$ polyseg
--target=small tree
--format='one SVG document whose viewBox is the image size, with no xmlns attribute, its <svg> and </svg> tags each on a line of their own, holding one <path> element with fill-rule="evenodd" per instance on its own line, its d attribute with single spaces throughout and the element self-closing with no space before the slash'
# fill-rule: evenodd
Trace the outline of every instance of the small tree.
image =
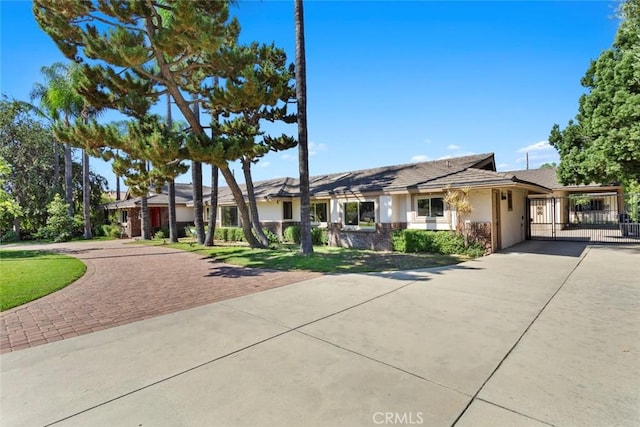
<svg viewBox="0 0 640 427">
<path fill-rule="evenodd" d="M 38 236 L 42 238 L 53 240 L 55 242 L 62 242 L 70 240 L 73 236 L 75 226 L 73 218 L 68 215 L 69 206 L 58 193 L 46 208 L 49 215 L 46 225 L 38 231 Z"/>
<path fill-rule="evenodd" d="M 456 213 L 456 231 L 459 233 L 464 235 L 465 239 L 465 244 L 468 244 L 468 238 L 467 233 L 464 233 L 464 218 L 468 216 L 473 210 L 469 199 L 470 187 L 465 187 L 458 189 L 454 189 L 450 187 L 445 188 L 444 200 Z M 449 222 L 451 225 L 451 220 Z"/>
</svg>

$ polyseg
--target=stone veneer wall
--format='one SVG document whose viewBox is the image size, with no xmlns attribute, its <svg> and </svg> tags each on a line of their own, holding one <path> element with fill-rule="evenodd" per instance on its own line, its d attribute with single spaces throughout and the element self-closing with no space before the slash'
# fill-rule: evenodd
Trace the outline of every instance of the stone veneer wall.
<svg viewBox="0 0 640 427">
<path fill-rule="evenodd" d="M 392 235 L 394 230 L 403 229 L 407 228 L 407 223 L 392 223 L 376 224 L 375 229 L 367 230 L 344 230 L 342 224 L 338 223 L 330 223 L 328 226 L 328 236 L 329 246 L 335 246 L 384 251 L 392 251 Z"/>
</svg>

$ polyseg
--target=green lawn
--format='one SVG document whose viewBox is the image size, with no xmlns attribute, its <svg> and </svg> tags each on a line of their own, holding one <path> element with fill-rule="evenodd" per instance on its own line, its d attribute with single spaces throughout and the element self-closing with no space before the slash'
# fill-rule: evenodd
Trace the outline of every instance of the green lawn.
<svg viewBox="0 0 640 427">
<path fill-rule="evenodd" d="M 68 285 L 83 275 L 87 267 L 78 259 L 64 255 L 43 251 L 17 250 L 0 250 L 0 312 L 36 299 L 56 291 Z"/>
<path fill-rule="evenodd" d="M 281 270 L 303 270 L 327 273 L 352 273 L 406 270 L 436 267 L 455 264 L 470 259 L 463 256 L 431 254 L 410 254 L 391 252 L 383 252 L 322 246 L 314 246 L 314 255 L 306 257 L 299 254 L 297 245 L 279 245 L 273 249 L 252 249 L 245 245 L 205 247 L 185 242 L 166 246 L 198 253 L 225 263 L 254 268 L 261 268 Z M 155 245 L 163 245 L 162 241 L 139 241 L 139 243 Z"/>
</svg>

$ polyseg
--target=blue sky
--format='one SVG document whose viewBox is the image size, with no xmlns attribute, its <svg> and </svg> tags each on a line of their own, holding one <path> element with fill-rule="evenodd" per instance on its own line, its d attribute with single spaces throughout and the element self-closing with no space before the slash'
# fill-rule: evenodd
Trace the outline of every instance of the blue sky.
<svg viewBox="0 0 640 427">
<path fill-rule="evenodd" d="M 459 2 L 401 1 L 306 1 L 305 6 L 310 156 L 310 171 L 312 175 L 494 151 L 499 170 L 525 169 L 524 157 L 527 151 L 531 168 L 559 159 L 556 152 L 545 143 L 554 122 L 563 125 L 577 113 L 578 100 L 583 91 L 580 81 L 591 61 L 612 44 L 618 22 L 615 18 L 616 1 Z M 48 36 L 39 29 L 31 13 L 31 2 L 1 0 L 1 93 L 26 101 L 34 82 L 41 81 L 40 68 L 64 59 Z M 241 0 L 233 10 L 242 25 L 241 41 L 274 42 L 288 52 L 291 63 L 294 59 L 293 1 L 245 1 Z M 297 148 L 283 153 L 271 153 L 253 167 L 254 180 L 298 175 Z M 92 158 L 92 169 L 108 178 L 111 189 L 116 182 L 108 164 Z M 297 135 L 295 126 L 275 126 L 269 130 Z M 190 172 L 177 181 L 190 182 Z M 205 184 L 209 184 L 209 173 L 205 168 Z M 242 169 L 235 167 L 239 179 Z"/>
</svg>

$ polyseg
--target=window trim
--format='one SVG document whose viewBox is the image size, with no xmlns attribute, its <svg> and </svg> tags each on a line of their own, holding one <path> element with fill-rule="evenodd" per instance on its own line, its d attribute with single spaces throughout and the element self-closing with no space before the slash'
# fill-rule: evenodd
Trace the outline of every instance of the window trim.
<svg viewBox="0 0 640 427">
<path fill-rule="evenodd" d="M 415 197 L 415 214 L 416 218 L 433 219 L 444 218 L 446 210 L 446 204 L 444 200 L 444 195 L 440 196 L 419 196 Z M 432 212 L 431 201 L 433 199 L 440 199 L 442 202 L 442 215 L 431 216 Z M 419 212 L 418 204 L 420 200 L 429 200 L 429 215 L 420 215 Z"/>
<path fill-rule="evenodd" d="M 325 224 L 329 222 L 329 205 L 330 207 L 329 201 L 322 201 L 318 200 L 320 201 L 314 201 L 310 202 L 310 214 L 314 215 L 313 214 L 316 212 L 313 208 L 312 210 L 313 205 L 324 204 L 325 206 L 325 215 L 324 215 L 326 219 L 325 221 L 314 221 L 312 217 L 311 220 L 311 224 Z"/>
<path fill-rule="evenodd" d="M 283 201 L 282 206 L 282 214 L 283 220 L 288 221 L 292 221 L 293 219 L 293 202 L 291 201 Z M 290 214 L 288 218 L 286 215 L 288 210 L 284 207 L 288 205 L 290 208 L 289 212 Z"/>
<path fill-rule="evenodd" d="M 343 228 L 350 230 L 371 230 L 375 229 L 378 219 L 376 213 L 377 208 L 375 200 L 347 200 L 342 202 L 342 212 L 341 219 L 343 224 Z M 363 224 L 360 222 L 361 214 L 360 207 L 362 203 L 369 203 L 373 204 L 373 215 L 374 215 L 372 224 Z M 346 216 L 347 214 L 346 205 L 352 203 L 356 203 L 358 206 L 357 216 L 358 220 L 358 224 L 347 224 L 347 220 Z"/>
<path fill-rule="evenodd" d="M 238 209 L 239 208 L 235 205 L 222 205 L 224 206 L 220 206 L 220 226 L 223 227 L 239 227 L 240 225 L 240 217 Z M 225 225 L 224 222 L 225 217 L 224 216 L 223 209 L 225 209 L 226 208 L 235 208 L 236 212 L 236 222 L 238 222 L 234 225 Z"/>
</svg>

